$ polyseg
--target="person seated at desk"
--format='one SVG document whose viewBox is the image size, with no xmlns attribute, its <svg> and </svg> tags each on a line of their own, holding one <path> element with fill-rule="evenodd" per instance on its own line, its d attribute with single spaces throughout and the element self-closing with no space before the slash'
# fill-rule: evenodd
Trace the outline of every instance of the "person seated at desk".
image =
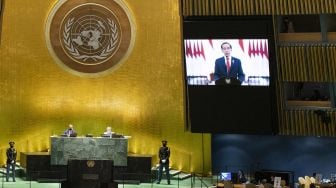
<svg viewBox="0 0 336 188">
<path fill-rule="evenodd" d="M 76 131 L 74 129 L 72 124 L 69 124 L 69 127 L 66 131 L 65 129 L 64 135 L 67 135 L 67 137 L 76 137 L 77 135 Z"/>
<path fill-rule="evenodd" d="M 243 170 L 238 170 L 238 183 L 246 183 L 247 181 L 247 180 L 244 174 Z"/>
<path fill-rule="evenodd" d="M 113 137 L 111 136 L 115 133 L 111 131 L 113 130 L 112 129 L 109 125 L 106 129 L 106 131 L 104 132 L 102 136 L 105 137 Z"/>
</svg>

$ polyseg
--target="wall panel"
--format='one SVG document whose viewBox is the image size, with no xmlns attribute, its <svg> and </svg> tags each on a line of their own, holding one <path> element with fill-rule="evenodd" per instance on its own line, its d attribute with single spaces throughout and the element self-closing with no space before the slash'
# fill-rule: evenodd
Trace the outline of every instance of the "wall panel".
<svg viewBox="0 0 336 188">
<path fill-rule="evenodd" d="M 93 78 L 83 78 L 70 74 L 59 67 L 53 61 L 45 45 L 44 28 L 49 11 L 56 2 L 55 0 L 36 0 L 33 7 L 30 1 L 7 1 L 3 22 L 3 35 L 0 52 L 0 163 L 5 163 L 5 151 L 9 140 L 15 140 L 17 149 L 23 152 L 49 150 L 49 135 L 62 134 L 68 123 L 72 123 L 80 136 L 90 133 L 94 135 L 99 135 L 104 131 L 106 126 L 111 125 L 115 132 L 132 136 L 129 143 L 129 152 L 153 155 L 153 163 L 157 163 L 157 151 L 161 144 L 161 139 L 167 139 L 172 152 L 171 160 L 173 168 L 191 171 L 208 173 L 211 169 L 210 158 L 210 135 L 191 134 L 185 130 L 184 98 L 182 70 L 180 23 L 179 0 L 167 1 L 146 0 L 142 1 L 126 1 L 134 16 L 136 27 L 136 36 L 134 49 L 130 56 L 119 69 L 103 77 Z M 200 14 L 208 9 L 193 10 L 189 7 L 199 1 L 185 0 L 182 11 L 189 14 L 193 13 Z M 207 1 L 201 1 L 196 7 L 202 7 Z M 204 144 L 205 151 L 201 150 Z"/>
</svg>

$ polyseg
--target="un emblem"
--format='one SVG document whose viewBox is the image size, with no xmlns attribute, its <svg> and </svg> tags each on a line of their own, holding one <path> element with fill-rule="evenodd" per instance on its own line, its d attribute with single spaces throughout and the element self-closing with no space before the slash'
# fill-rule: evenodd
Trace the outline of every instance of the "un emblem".
<svg viewBox="0 0 336 188">
<path fill-rule="evenodd" d="M 135 34 L 134 29 L 134 24 L 126 5 L 119 1 L 101 0 L 80 1 L 76 0 L 60 0 L 54 7 L 48 18 L 46 29 L 46 39 L 48 48 L 51 55 L 60 66 L 66 70 L 77 75 L 94 76 L 105 74 L 122 63 L 128 56 L 133 46 Z"/>
<path fill-rule="evenodd" d="M 87 167 L 91 168 L 95 166 L 95 161 L 91 160 L 89 160 L 86 162 L 87 166 Z"/>
</svg>

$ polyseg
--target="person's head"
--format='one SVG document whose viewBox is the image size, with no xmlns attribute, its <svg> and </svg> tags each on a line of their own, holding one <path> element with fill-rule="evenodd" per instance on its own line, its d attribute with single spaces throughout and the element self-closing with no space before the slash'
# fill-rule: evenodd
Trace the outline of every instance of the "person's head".
<svg viewBox="0 0 336 188">
<path fill-rule="evenodd" d="M 223 42 L 221 45 L 221 49 L 225 56 L 229 57 L 230 56 L 231 56 L 232 49 L 232 45 L 231 44 L 227 42 Z"/>
<path fill-rule="evenodd" d="M 73 125 L 71 124 L 69 124 L 69 129 L 72 130 L 73 129 Z"/>
<path fill-rule="evenodd" d="M 10 141 L 9 144 L 11 148 L 13 148 L 15 144 L 15 142 L 14 141 Z"/>
<path fill-rule="evenodd" d="M 106 129 L 107 132 L 111 132 L 112 130 L 110 126 L 109 125 Z"/>
<path fill-rule="evenodd" d="M 162 145 L 165 146 L 167 145 L 167 141 L 166 140 L 162 140 Z"/>
</svg>

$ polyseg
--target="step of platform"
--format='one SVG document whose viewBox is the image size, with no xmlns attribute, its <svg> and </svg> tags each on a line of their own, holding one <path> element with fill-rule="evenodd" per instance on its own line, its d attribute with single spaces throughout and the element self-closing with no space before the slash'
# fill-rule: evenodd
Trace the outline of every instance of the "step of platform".
<svg viewBox="0 0 336 188">
<path fill-rule="evenodd" d="M 139 185 L 140 183 L 140 181 L 138 180 L 115 180 L 113 181 L 119 184 L 128 184 Z"/>
<path fill-rule="evenodd" d="M 178 176 L 179 181 L 180 180 L 183 180 L 191 177 L 192 175 L 189 173 L 185 173 L 181 172 Z"/>
<path fill-rule="evenodd" d="M 42 183 L 59 183 L 64 182 L 67 180 L 65 179 L 59 179 L 45 178 L 39 178 L 38 177 L 37 182 Z"/>
<path fill-rule="evenodd" d="M 169 171 L 169 173 L 172 179 L 176 179 L 183 180 L 191 177 L 192 175 L 189 173 L 182 172 L 182 171 L 170 168 Z M 156 174 L 157 173 L 159 169 L 159 165 L 155 165 L 157 166 L 152 167 L 152 172 L 153 170 Z M 164 178 L 165 174 L 165 169 L 163 169 L 162 177 L 163 176 Z"/>
<path fill-rule="evenodd" d="M 6 168 L 0 168 L 0 174 L 6 174 Z"/>
<path fill-rule="evenodd" d="M 170 169 L 169 172 L 169 173 L 171 176 L 175 176 L 181 173 L 181 171 L 179 170 Z"/>
</svg>

